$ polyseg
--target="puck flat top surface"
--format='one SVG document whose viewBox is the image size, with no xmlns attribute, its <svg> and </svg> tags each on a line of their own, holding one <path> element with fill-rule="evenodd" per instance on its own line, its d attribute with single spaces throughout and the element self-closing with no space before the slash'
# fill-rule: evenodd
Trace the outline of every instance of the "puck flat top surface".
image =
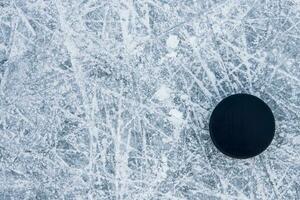
<svg viewBox="0 0 300 200">
<path fill-rule="evenodd" d="M 275 122 L 273 114 L 267 104 L 257 97 L 247 94 L 236 94 L 225 98 L 216 106 L 210 117 L 209 128 L 211 138 L 215 146 L 223 153 L 228 156 L 235 158 L 241 158 L 241 159 L 253 157 L 263 152 L 271 143 L 273 139 L 275 130 Z"/>
</svg>

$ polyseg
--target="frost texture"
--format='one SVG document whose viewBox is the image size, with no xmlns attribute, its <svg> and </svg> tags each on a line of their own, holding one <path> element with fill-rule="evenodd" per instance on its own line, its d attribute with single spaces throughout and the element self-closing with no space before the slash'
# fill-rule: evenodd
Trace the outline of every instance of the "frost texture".
<svg viewBox="0 0 300 200">
<path fill-rule="evenodd" d="M 250 200 L 263 199 L 300 200 L 300 132 L 300 10 L 299 1 L 293 0 L 110 0 L 0 0 L 0 196 L 0 200 L 29 199 L 46 199 L 171 200 L 175 199 L 200 200 L 236 199 Z M 216 150 L 209 137 L 208 122 L 211 111 L 222 98 L 237 92 L 246 92 L 259 96 L 273 109 L 276 120 L 276 136 L 270 147 L 261 155 L 251 159 L 243 160 L 230 159 Z"/>
</svg>

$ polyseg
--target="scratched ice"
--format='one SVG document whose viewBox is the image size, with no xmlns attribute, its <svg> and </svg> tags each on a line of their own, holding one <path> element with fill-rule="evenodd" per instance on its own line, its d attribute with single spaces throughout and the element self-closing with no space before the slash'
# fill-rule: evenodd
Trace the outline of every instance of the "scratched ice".
<svg viewBox="0 0 300 200">
<path fill-rule="evenodd" d="M 300 21 L 300 5 L 299 0 L 76 0 L 0 0 L 0 200 L 60 199 L 141 200 L 226 200 L 300 200 L 300 195 Z M 246 92 L 259 96 L 272 107 L 276 120 L 276 136 L 270 147 L 262 155 L 246 160 L 237 160 L 226 157 L 213 146 L 208 133 L 208 121 L 211 111 L 222 98 L 237 92 Z"/>
</svg>

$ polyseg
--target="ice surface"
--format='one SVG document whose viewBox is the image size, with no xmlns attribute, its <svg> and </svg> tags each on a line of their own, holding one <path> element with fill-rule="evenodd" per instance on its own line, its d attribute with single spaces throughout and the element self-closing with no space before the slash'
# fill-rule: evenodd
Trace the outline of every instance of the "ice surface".
<svg viewBox="0 0 300 200">
<path fill-rule="evenodd" d="M 259 199 L 300 200 L 300 132 L 300 5 L 299 0 L 101 0 L 0 0 L 0 200 L 38 199 L 169 200 L 179 199 L 196 200 L 217 200 L 221 199 L 254 200 Z M 209 137 L 208 122 L 211 111 L 222 98 L 237 92 L 245 92 L 260 96 L 272 109 L 276 119 L 276 135 L 271 145 L 262 155 L 246 160 L 236 160 L 225 156 L 214 147 Z"/>
</svg>

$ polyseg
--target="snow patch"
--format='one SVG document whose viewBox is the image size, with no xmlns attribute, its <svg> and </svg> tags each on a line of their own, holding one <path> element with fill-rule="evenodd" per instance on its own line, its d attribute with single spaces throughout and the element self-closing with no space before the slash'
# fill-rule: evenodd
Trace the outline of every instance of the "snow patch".
<svg viewBox="0 0 300 200">
<path fill-rule="evenodd" d="M 191 36 L 189 39 L 190 44 L 196 44 L 197 40 L 198 39 L 194 36 Z"/>
<path fill-rule="evenodd" d="M 185 101 L 189 99 L 189 96 L 186 94 L 182 94 L 181 97 L 181 99 Z"/>
<path fill-rule="evenodd" d="M 181 125 L 183 122 L 183 116 L 182 112 L 178 111 L 180 110 L 175 109 L 171 109 L 169 113 L 170 116 L 169 119 L 172 124 L 177 127 Z"/>
<path fill-rule="evenodd" d="M 172 91 L 172 90 L 165 85 L 161 85 L 161 87 L 156 91 L 155 96 L 158 100 L 163 101 L 170 99 L 170 98 Z"/>
<path fill-rule="evenodd" d="M 170 35 L 166 42 L 168 48 L 173 49 L 177 48 L 178 44 L 179 44 L 179 40 L 177 36 L 175 35 Z"/>
<path fill-rule="evenodd" d="M 297 136 L 293 139 L 293 143 L 297 145 L 300 145 L 300 135 L 298 136 Z"/>
<path fill-rule="evenodd" d="M 166 55 L 166 57 L 171 58 L 175 58 L 177 55 L 178 54 L 174 51 L 172 51 Z"/>
</svg>

